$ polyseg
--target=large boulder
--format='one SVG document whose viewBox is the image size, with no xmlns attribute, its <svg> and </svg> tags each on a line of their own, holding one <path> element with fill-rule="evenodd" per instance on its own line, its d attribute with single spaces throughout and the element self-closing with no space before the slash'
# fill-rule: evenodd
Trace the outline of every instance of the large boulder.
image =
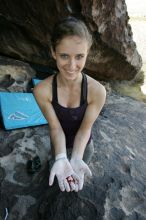
<svg viewBox="0 0 146 220">
<path fill-rule="evenodd" d="M 133 37 L 130 25 L 128 23 L 128 17 L 126 5 L 124 0 L 116 0 L 105 1 L 98 0 L 90 1 L 92 0 L 70 1 L 51 1 L 46 0 L 42 1 L 31 1 L 27 0 L 23 1 L 9 0 L 5 1 L 0 0 L 0 25 L 1 29 L 0 34 L 0 53 L 7 56 L 48 67 L 56 68 L 55 64 L 51 56 L 50 49 L 50 36 L 53 26 L 57 19 L 70 15 L 81 17 L 88 25 L 93 35 L 94 43 L 88 58 L 86 65 L 86 69 L 90 75 L 97 79 L 119 79 L 121 80 L 126 79 L 130 80 L 137 74 L 141 67 L 142 63 L 141 58 L 136 49 L 136 45 L 133 41 Z"/>
</svg>

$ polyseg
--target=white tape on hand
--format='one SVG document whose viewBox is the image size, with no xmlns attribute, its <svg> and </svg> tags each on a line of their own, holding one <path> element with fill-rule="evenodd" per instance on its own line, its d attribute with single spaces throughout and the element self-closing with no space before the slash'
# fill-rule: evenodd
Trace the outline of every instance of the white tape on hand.
<svg viewBox="0 0 146 220">
<path fill-rule="evenodd" d="M 61 153 L 55 156 L 55 161 L 59 160 L 60 159 L 66 159 L 67 157 L 66 153 Z"/>
</svg>

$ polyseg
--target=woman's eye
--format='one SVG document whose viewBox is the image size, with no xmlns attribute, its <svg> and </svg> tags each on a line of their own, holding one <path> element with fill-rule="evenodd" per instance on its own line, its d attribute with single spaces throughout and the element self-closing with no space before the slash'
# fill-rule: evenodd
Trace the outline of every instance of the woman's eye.
<svg viewBox="0 0 146 220">
<path fill-rule="evenodd" d="M 64 54 L 62 54 L 60 55 L 62 59 L 67 59 L 68 57 L 68 55 Z"/>
<path fill-rule="evenodd" d="M 81 54 L 80 54 L 76 56 L 76 59 L 79 60 L 83 58 L 85 56 Z"/>
</svg>

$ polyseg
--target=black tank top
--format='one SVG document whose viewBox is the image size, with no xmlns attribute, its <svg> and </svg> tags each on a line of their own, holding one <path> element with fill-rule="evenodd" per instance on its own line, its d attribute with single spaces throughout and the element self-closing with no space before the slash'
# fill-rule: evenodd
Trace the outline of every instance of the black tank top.
<svg viewBox="0 0 146 220">
<path fill-rule="evenodd" d="M 61 106 L 58 102 L 57 87 L 57 78 L 56 80 L 57 74 L 55 75 L 54 76 L 52 84 L 52 104 L 58 119 L 59 119 L 60 123 L 65 134 L 66 140 L 66 147 L 68 148 L 72 148 L 74 142 L 75 136 L 80 126 L 82 121 L 88 104 L 87 101 L 87 78 L 85 74 L 83 72 L 82 75 L 82 80 L 81 89 L 80 106 L 75 108 L 69 108 Z M 88 143 L 90 142 L 91 136 L 90 137 Z"/>
</svg>

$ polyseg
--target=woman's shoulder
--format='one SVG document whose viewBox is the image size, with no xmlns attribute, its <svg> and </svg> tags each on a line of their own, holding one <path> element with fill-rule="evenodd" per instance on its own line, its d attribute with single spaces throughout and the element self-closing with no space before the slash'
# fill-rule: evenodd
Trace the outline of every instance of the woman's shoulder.
<svg viewBox="0 0 146 220">
<path fill-rule="evenodd" d="M 99 96 L 101 99 L 105 99 L 106 95 L 106 91 L 105 88 L 100 82 L 89 76 L 87 76 L 88 87 L 89 95 L 90 99 L 92 99 L 97 97 L 99 100 Z"/>
<path fill-rule="evenodd" d="M 51 99 L 52 93 L 52 84 L 53 78 L 54 76 L 52 75 L 43 80 L 34 87 L 33 92 L 35 96 L 43 97 L 49 99 L 47 98 Z"/>
<path fill-rule="evenodd" d="M 86 75 L 87 77 L 88 86 L 90 90 L 100 91 L 101 90 L 105 90 L 105 88 L 100 82 L 88 75 Z"/>
</svg>

